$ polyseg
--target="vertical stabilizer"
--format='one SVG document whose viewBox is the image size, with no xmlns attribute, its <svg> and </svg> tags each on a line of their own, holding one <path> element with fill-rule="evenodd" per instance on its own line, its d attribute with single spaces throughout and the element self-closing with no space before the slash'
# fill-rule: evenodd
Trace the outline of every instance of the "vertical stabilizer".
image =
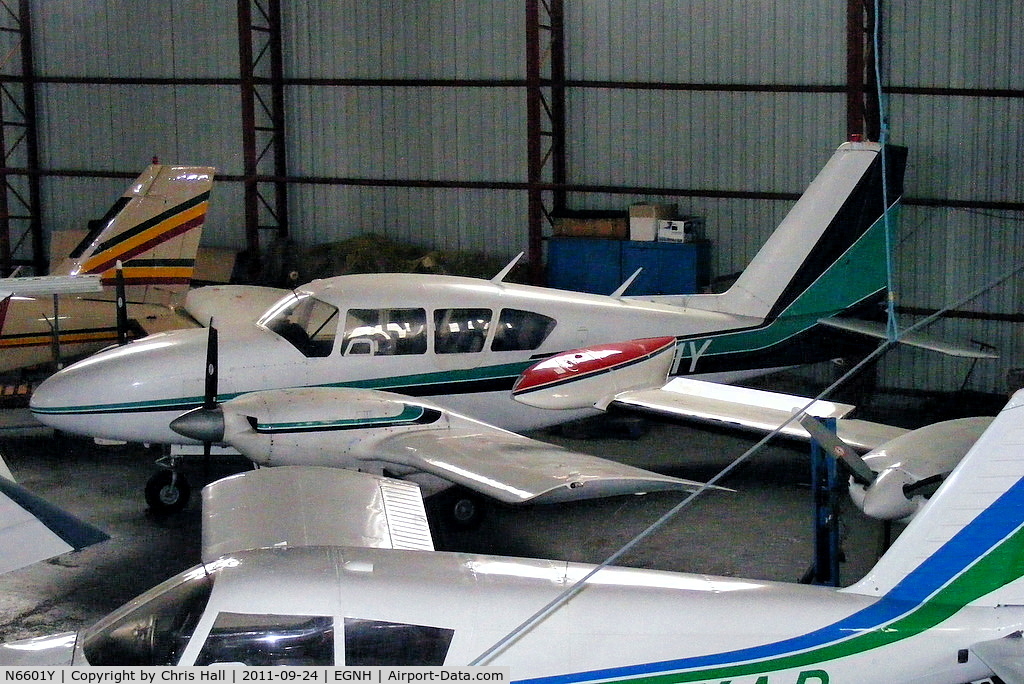
<svg viewBox="0 0 1024 684">
<path fill-rule="evenodd" d="M 123 266 L 129 300 L 164 304 L 173 293 L 187 289 L 193 273 L 196 255 L 207 210 L 215 169 L 207 167 L 150 165 L 99 221 L 90 222 L 90 232 L 55 272 L 59 274 L 100 274 L 105 284 L 113 285 L 116 265 L 120 261 Z"/>
<path fill-rule="evenodd" d="M 805 314 L 813 312 L 829 315 L 878 295 L 886 288 L 885 243 L 883 230 L 882 147 L 879 143 L 849 142 L 840 146 L 732 287 L 718 298 L 715 309 L 732 314 L 769 319 L 787 312 Z M 889 208 L 901 197 L 906 148 L 886 146 Z"/>
<path fill-rule="evenodd" d="M 1024 605 L 1024 484 L 1024 391 L 1018 391 L 925 506 L 918 513 L 876 565 L 862 580 L 843 591 L 916 602 L 993 606 L 1011 604 Z"/>
</svg>

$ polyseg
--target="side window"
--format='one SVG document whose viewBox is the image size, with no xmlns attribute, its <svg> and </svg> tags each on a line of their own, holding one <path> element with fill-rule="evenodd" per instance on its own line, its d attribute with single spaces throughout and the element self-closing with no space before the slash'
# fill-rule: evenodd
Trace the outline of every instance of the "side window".
<svg viewBox="0 0 1024 684">
<path fill-rule="evenodd" d="M 194 665 L 209 665 L 215 663 L 242 663 L 252 666 L 321 666 L 334 665 L 333 649 L 334 637 L 333 618 L 324 616 L 259 615 L 223 612 L 218 615 Z"/>
<path fill-rule="evenodd" d="M 345 355 L 404 355 L 425 353 L 427 348 L 426 314 L 424 309 L 351 309 L 347 312 L 344 336 L 341 352 Z"/>
<path fill-rule="evenodd" d="M 311 296 L 301 296 L 293 300 L 290 304 L 275 311 L 271 316 L 260 322 L 266 327 L 282 337 L 308 357 L 322 357 L 329 356 L 334 344 L 336 333 L 338 309 L 333 306 Z"/>
<path fill-rule="evenodd" d="M 553 318 L 532 312 L 514 309 L 502 309 L 491 348 L 493 351 L 536 350 L 544 341 L 555 327 L 556 322 Z"/>
<path fill-rule="evenodd" d="M 476 352 L 482 351 L 491 320 L 492 314 L 491 309 L 473 308 L 463 309 L 442 309 L 434 311 L 434 352 L 440 354 Z"/>
<path fill-rule="evenodd" d="M 443 666 L 455 630 L 445 628 L 353 618 L 344 618 L 345 666 L 375 666 L 384 665 L 407 666 Z"/>
</svg>

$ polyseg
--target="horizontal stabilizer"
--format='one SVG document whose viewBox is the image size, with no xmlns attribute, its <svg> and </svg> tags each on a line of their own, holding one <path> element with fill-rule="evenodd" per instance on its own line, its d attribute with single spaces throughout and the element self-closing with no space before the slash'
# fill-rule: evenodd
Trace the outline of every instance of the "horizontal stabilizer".
<svg viewBox="0 0 1024 684">
<path fill-rule="evenodd" d="M 6 477 L 0 477 L 0 555 L 0 573 L 5 573 L 71 551 L 81 549 L 109 538 L 107 534 L 45 501 Z"/>
<path fill-rule="evenodd" d="M 402 434 L 383 441 L 380 446 L 391 455 L 388 460 L 416 468 L 508 504 L 542 504 L 666 490 L 697 491 L 703 483 L 663 475 L 599 457 L 572 451 L 513 433 L 495 430 L 482 437 L 479 429 L 453 428 L 449 430 Z"/>
<path fill-rule="evenodd" d="M 1019 631 L 1003 638 L 978 643 L 970 647 L 971 651 L 980 659 L 1006 684 L 1024 684 L 1024 639 Z"/>
<path fill-rule="evenodd" d="M 317 546 L 342 546 L 434 550 L 419 488 L 415 484 L 342 469 L 308 466 L 283 466 L 249 471 L 214 482 L 203 489 L 202 557 L 205 563 L 234 552 L 259 548 Z"/>
<path fill-rule="evenodd" d="M 979 349 L 957 345 L 935 337 L 915 332 L 905 335 L 898 332 L 898 339 L 899 343 L 936 352 L 955 357 L 980 359 L 994 359 L 1000 357 L 996 353 Z M 827 318 L 819 321 L 822 325 L 849 332 L 855 333 L 882 340 L 888 339 L 887 330 L 884 323 L 848 318 Z"/>
<path fill-rule="evenodd" d="M 62 275 L 27 277 L 0 278 L 0 299 L 12 294 L 22 296 L 76 294 L 96 292 L 102 291 L 102 283 L 99 275 L 84 274 L 71 276 Z"/>
</svg>

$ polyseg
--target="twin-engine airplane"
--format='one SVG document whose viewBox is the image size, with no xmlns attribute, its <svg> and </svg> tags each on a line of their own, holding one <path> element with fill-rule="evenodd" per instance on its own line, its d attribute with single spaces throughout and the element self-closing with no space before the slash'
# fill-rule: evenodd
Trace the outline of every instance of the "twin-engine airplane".
<svg viewBox="0 0 1024 684">
<path fill-rule="evenodd" d="M 0 665 L 186 665 L 507 666 L 514 681 L 542 684 L 606 682 L 687 682 L 709 684 L 859 684 L 863 682 L 954 684 L 996 677 L 1008 684 L 1024 684 L 1024 473 L 1024 392 L 1017 393 L 935 494 L 865 577 L 847 589 L 575 563 L 433 551 L 420 499 L 412 484 L 349 471 L 302 467 L 257 470 L 214 483 L 204 491 L 203 563 L 154 588 L 84 631 L 5 644 L 0 650 Z"/>
<path fill-rule="evenodd" d="M 760 373 L 765 369 L 836 357 L 837 347 L 826 326 L 842 313 L 877 302 L 886 290 L 885 214 L 894 213 L 901 191 L 906 149 L 887 147 L 888 188 L 883 194 L 881 144 L 854 142 L 842 144 L 734 285 L 726 293 L 625 298 L 624 286 L 610 296 L 576 293 L 502 282 L 511 265 L 491 281 L 438 275 L 350 275 L 315 281 L 286 294 L 255 323 L 221 326 L 216 355 L 207 355 L 207 330 L 179 330 L 155 335 L 97 354 L 50 377 L 34 393 L 30 407 L 38 420 L 57 429 L 104 439 L 166 444 L 229 443 L 262 465 L 319 464 L 399 474 L 432 490 L 455 483 L 511 503 L 609 494 L 603 483 L 625 483 L 615 492 L 644 491 L 666 480 L 623 471 L 606 461 L 590 460 L 585 471 L 577 456 L 482 425 L 479 421 L 517 431 L 544 427 L 596 412 L 593 407 L 555 412 L 514 402 L 509 391 L 522 371 L 538 360 L 568 349 L 622 340 L 624 331 L 635 337 L 670 336 L 669 374 L 728 380 Z M 204 323 L 226 295 L 235 309 L 247 291 L 229 288 L 190 292 L 189 311 Z M 170 471 L 151 481 L 149 501 L 155 507 L 183 505 L 183 477 Z M 217 383 L 204 381 L 203 359 L 216 368 Z"/>
<path fill-rule="evenodd" d="M 845 417 L 856 407 L 834 402 L 815 401 L 790 395 L 671 376 L 675 338 L 663 337 L 600 345 L 556 354 L 533 365 L 522 374 L 511 392 L 514 400 L 530 406 L 558 411 L 589 408 L 620 413 L 632 413 L 663 420 L 688 422 L 766 434 L 778 431 L 784 437 L 802 440 L 813 438 L 844 463 L 850 475 L 849 493 L 854 503 L 868 516 L 887 522 L 910 519 L 991 423 L 988 416 L 963 418 L 936 423 L 910 431 L 886 425 Z M 801 411 L 817 417 L 835 419 L 835 434 L 813 419 L 794 420 Z"/>
<path fill-rule="evenodd" d="M 194 322 L 167 306 L 172 296 L 189 289 L 215 170 L 209 167 L 173 166 L 153 164 L 140 175 L 100 220 L 90 222 L 90 232 L 50 276 L 0 279 L 0 373 L 51 363 L 56 355 L 61 359 L 80 358 L 118 341 L 117 313 L 112 301 L 117 266 L 120 261 L 125 289 L 138 336 L 167 329 L 196 326 Z M 38 295 L 88 293 L 102 289 L 97 279 L 109 290 L 106 296 L 97 293 L 54 299 Z"/>
</svg>

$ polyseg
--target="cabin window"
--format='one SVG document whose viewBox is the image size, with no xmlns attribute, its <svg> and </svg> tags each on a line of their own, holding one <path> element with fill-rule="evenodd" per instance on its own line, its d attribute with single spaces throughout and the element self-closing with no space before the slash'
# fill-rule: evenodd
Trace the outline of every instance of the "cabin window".
<svg viewBox="0 0 1024 684">
<path fill-rule="evenodd" d="M 491 346 L 492 351 L 516 351 L 537 349 L 554 329 L 556 322 L 553 318 L 540 314 L 516 309 L 502 309 Z"/>
<path fill-rule="evenodd" d="M 322 666 L 333 665 L 334 625 L 331 616 L 285 615 L 269 615 L 220 612 L 196 660 L 195 665 L 209 665 L 217 663 L 241 663 L 251 666 Z"/>
<path fill-rule="evenodd" d="M 213 579 L 202 565 L 175 576 L 147 592 L 124 608 L 111 614 L 86 631 L 82 636 L 83 652 L 90 665 L 141 666 L 167 666 L 176 665 L 206 606 L 212 589 Z"/>
<path fill-rule="evenodd" d="M 443 665 L 455 630 L 437 627 L 363 619 L 345 618 L 344 625 L 345 666 L 438 666 Z"/>
<path fill-rule="evenodd" d="M 345 355 L 404 355 L 425 353 L 427 348 L 426 313 L 424 309 L 399 309 L 349 309 L 346 318 L 344 340 L 341 351 Z"/>
<path fill-rule="evenodd" d="M 307 357 L 325 357 L 330 355 L 333 348 L 336 334 L 338 311 L 336 307 L 309 295 L 296 295 L 295 297 L 284 301 L 275 306 L 259 323 L 284 338 Z"/>
<path fill-rule="evenodd" d="M 483 350 L 492 315 L 491 309 L 472 308 L 434 310 L 434 352 L 440 354 L 478 352 Z"/>
</svg>

